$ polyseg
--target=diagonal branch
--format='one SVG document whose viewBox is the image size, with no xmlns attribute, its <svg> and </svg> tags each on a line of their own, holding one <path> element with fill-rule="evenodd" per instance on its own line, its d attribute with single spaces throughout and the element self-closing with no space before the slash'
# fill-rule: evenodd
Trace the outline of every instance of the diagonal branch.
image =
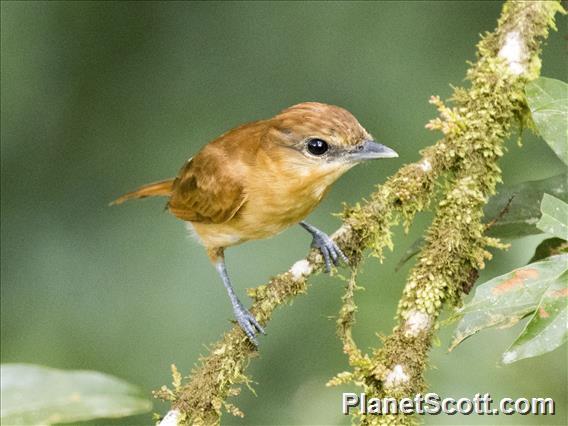
<svg viewBox="0 0 568 426">
<path fill-rule="evenodd" d="M 539 40 L 546 36 L 556 11 L 561 9 L 557 2 L 507 2 L 497 31 L 486 36 L 479 46 L 479 60 L 467 74 L 473 85 L 470 90 L 456 89 L 454 96 L 456 107 L 449 110 L 438 98 L 431 98 L 440 110 L 440 118 L 433 120 L 428 127 L 444 131 L 444 138 L 421 152 L 421 160 L 405 166 L 375 190 L 367 200 L 343 211 L 343 224 L 332 236 L 351 260 L 353 272 L 338 323 L 340 332 L 354 372 L 340 374 L 334 382 L 366 382 L 365 389 L 371 395 L 394 395 L 418 391 L 424 386 L 422 377 L 435 321 L 444 303 L 458 304 L 464 283 L 471 280 L 471 271 L 482 267 L 486 245 L 496 245 L 496 241 L 484 237 L 481 222 L 481 209 L 501 175 L 495 161 L 503 154 L 502 141 L 509 134 L 511 126 L 524 112 L 523 87 L 525 80 L 537 77 L 539 69 Z M 350 336 L 356 308 L 353 297 L 356 286 L 356 271 L 366 249 L 381 259 L 384 247 L 392 247 L 390 228 L 401 220 L 408 228 L 416 213 L 428 207 L 433 199 L 437 180 L 443 177 L 447 180 L 435 219 L 430 229 L 418 264 L 412 272 L 399 305 L 399 325 L 372 356 L 362 354 Z M 211 347 L 209 355 L 203 357 L 184 383 L 174 367 L 174 389 L 163 387 L 154 394 L 171 402 L 172 408 L 161 424 L 218 424 L 223 408 L 236 416 L 243 414 L 226 399 L 239 393 L 238 385 L 250 383 L 245 371 L 256 350 L 236 325 Z M 272 278 L 268 284 L 249 290 L 253 303 L 251 310 L 262 325 L 266 325 L 275 309 L 308 290 L 307 277 L 322 270 L 323 263 L 320 255 L 313 251 L 306 258 L 296 262 L 289 271 Z"/>
<path fill-rule="evenodd" d="M 485 261 L 491 257 L 486 247 L 503 247 L 498 241 L 484 235 L 487 225 L 482 223 L 484 205 L 495 190 L 496 184 L 501 181 L 501 172 L 497 164 L 504 151 L 504 141 L 509 135 L 514 124 L 523 119 L 526 110 L 523 91 L 526 82 L 537 77 L 540 70 L 540 43 L 554 26 L 554 13 L 563 10 L 558 2 L 534 2 L 510 1 L 505 4 L 495 32 L 485 35 L 478 46 L 478 61 L 470 67 L 467 77 L 471 82 L 470 89 L 456 88 L 452 99 L 455 106 L 450 109 L 436 97 L 430 101 L 438 107 L 441 116 L 428 123 L 427 128 L 442 131 L 448 154 L 456 159 L 445 181 L 442 200 L 438 203 L 434 220 L 426 234 L 426 241 L 418 261 L 411 272 L 398 307 L 398 322 L 391 335 L 383 339 L 383 345 L 375 350 L 372 355 L 360 354 L 350 336 L 353 318 L 341 312 L 338 322 L 338 330 L 353 371 L 341 373 L 330 384 L 353 382 L 361 385 L 368 397 L 413 397 L 427 388 L 423 377 L 438 317 L 445 305 L 455 306 L 460 304 L 463 293 L 468 291 Z M 417 419 L 403 414 L 379 416 L 359 413 L 362 424 L 413 424 Z M 354 305 L 353 297 L 348 289 L 345 305 Z"/>
<path fill-rule="evenodd" d="M 345 210 L 343 225 L 333 234 L 333 238 L 351 260 L 352 266 L 356 267 L 363 257 L 363 252 L 370 247 L 377 256 L 382 257 L 382 248 L 391 246 L 391 226 L 397 223 L 400 216 L 408 225 L 416 213 L 428 205 L 432 196 L 436 179 L 454 164 L 455 160 L 445 155 L 446 148 L 441 142 L 424 150 L 420 161 L 405 166 L 372 194 L 367 201 Z M 235 326 L 211 347 L 209 355 L 200 359 L 200 365 L 193 371 L 185 385 L 175 381 L 173 390 L 163 387 L 155 392 L 155 396 L 172 402 L 172 413 L 178 413 L 175 420 L 180 423 L 213 424 L 219 421 L 223 407 L 237 414 L 234 406 L 225 404 L 226 399 L 234 393 L 234 385 L 247 384 L 249 380 L 244 373 L 251 357 L 255 355 L 255 348 L 246 338 L 240 327 Z M 322 257 L 316 251 L 312 251 L 307 258 L 298 261 L 286 272 L 272 278 L 267 284 L 248 291 L 253 300 L 251 311 L 263 326 L 268 323 L 274 310 L 294 297 L 307 291 L 307 279 L 310 275 L 321 272 L 323 267 Z"/>
<path fill-rule="evenodd" d="M 398 213 L 408 224 L 416 212 L 427 206 L 433 193 L 434 183 L 439 174 L 444 172 L 454 161 L 445 161 L 444 147 L 437 144 L 425 150 L 421 161 L 405 166 L 372 194 L 369 200 L 344 212 L 344 223 L 332 236 L 350 259 L 353 267 L 360 262 L 366 249 L 371 248 L 378 256 L 382 256 L 382 248 L 391 245 L 390 227 L 398 222 Z M 190 374 L 187 384 L 175 383 L 173 391 L 164 387 L 154 393 L 158 397 L 172 402 L 172 412 L 178 413 L 176 422 L 195 424 L 213 424 L 219 421 L 223 406 L 238 415 L 234 406 L 225 404 L 226 399 L 234 393 L 234 385 L 245 384 L 249 381 L 244 372 L 251 357 L 255 355 L 255 349 L 238 326 L 234 326 L 210 350 L 210 354 L 200 360 L 200 365 Z M 251 311 L 263 326 L 267 324 L 276 308 L 294 297 L 307 291 L 307 276 L 321 272 L 323 265 L 321 256 L 313 250 L 306 259 L 299 260 L 286 272 L 272 278 L 268 284 L 248 290 L 253 300 Z"/>
</svg>

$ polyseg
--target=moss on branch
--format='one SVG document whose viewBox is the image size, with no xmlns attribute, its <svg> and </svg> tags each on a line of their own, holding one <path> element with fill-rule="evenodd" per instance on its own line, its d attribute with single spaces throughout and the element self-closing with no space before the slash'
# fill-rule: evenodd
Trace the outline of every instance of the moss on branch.
<svg viewBox="0 0 568 426">
<path fill-rule="evenodd" d="M 443 150 L 437 153 L 438 165 L 445 169 L 441 200 L 436 207 L 436 215 L 426 234 L 425 244 L 409 277 L 398 306 L 397 323 L 391 335 L 383 339 L 383 344 L 370 355 L 362 354 L 350 337 L 353 318 L 345 314 L 345 306 L 340 314 L 338 329 L 353 371 L 340 374 L 337 378 L 343 383 L 348 381 L 361 385 L 368 397 L 411 397 L 427 388 L 423 376 L 426 368 L 433 335 L 437 326 L 436 321 L 444 306 L 455 306 L 461 303 L 463 293 L 470 288 L 478 270 L 483 268 L 485 260 L 491 257 L 487 247 L 504 247 L 499 241 L 484 235 L 483 208 L 501 178 L 498 161 L 505 151 L 504 144 L 515 124 L 526 122 L 526 108 L 523 89 L 526 82 L 537 77 L 540 70 L 540 42 L 547 37 L 549 28 L 554 28 L 554 14 L 562 9 L 558 2 L 530 2 L 510 1 L 505 4 L 495 32 L 486 34 L 478 45 L 477 62 L 470 67 L 466 77 L 471 83 L 470 88 L 454 88 L 451 109 L 435 96 L 430 101 L 439 109 L 439 117 L 429 122 L 427 128 L 441 131 L 445 137 L 435 145 Z M 415 424 L 416 418 L 400 414 L 387 416 L 359 415 L 362 424 Z M 349 288 L 346 305 L 355 305 Z"/>
<path fill-rule="evenodd" d="M 486 247 L 501 247 L 497 240 L 485 237 L 482 222 L 483 207 L 502 177 L 497 162 L 505 150 L 503 144 L 515 122 L 527 122 L 523 90 L 525 82 L 537 77 L 540 69 L 540 43 L 554 26 L 554 14 L 562 9 L 558 2 L 524 2 L 510 1 L 505 4 L 495 32 L 486 34 L 478 45 L 478 60 L 468 71 L 471 88 L 455 88 L 451 109 L 435 96 L 430 100 L 439 109 L 439 117 L 431 121 L 426 127 L 443 132 L 443 139 L 422 151 L 420 161 L 404 166 L 365 201 L 343 210 L 343 224 L 332 236 L 352 261 L 353 272 L 348 282 L 338 321 L 338 330 L 352 370 L 337 375 L 329 384 L 351 382 L 360 385 L 369 397 L 410 396 L 427 388 L 423 377 L 438 316 L 445 305 L 455 306 L 460 303 L 463 290 L 471 285 L 473 275 L 490 256 Z M 392 247 L 391 228 L 401 221 L 407 229 L 416 213 L 429 207 L 438 198 L 435 218 L 427 232 L 425 245 L 404 289 L 398 308 L 398 323 L 391 335 L 383 339 L 382 345 L 370 354 L 363 354 L 350 335 L 357 307 L 354 300 L 358 266 L 366 249 L 382 259 L 384 247 Z M 226 399 L 238 394 L 240 385 L 249 385 L 245 370 L 256 349 L 236 325 L 214 344 L 185 381 L 176 372 L 172 390 L 165 387 L 155 392 L 155 396 L 171 401 L 172 410 L 178 410 L 177 424 L 217 424 L 224 410 L 236 415 L 243 414 Z M 307 277 L 322 270 L 322 257 L 313 250 L 305 260 L 300 261 L 287 272 L 272 278 L 268 284 L 249 290 L 253 303 L 251 311 L 263 326 L 269 321 L 275 309 L 307 290 Z M 360 416 L 360 422 L 367 424 L 410 424 L 416 420 L 409 416 Z"/>
</svg>

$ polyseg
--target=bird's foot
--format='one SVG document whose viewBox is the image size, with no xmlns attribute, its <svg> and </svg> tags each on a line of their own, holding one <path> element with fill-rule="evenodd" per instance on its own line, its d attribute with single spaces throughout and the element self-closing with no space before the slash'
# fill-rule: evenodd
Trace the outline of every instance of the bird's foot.
<svg viewBox="0 0 568 426">
<path fill-rule="evenodd" d="M 258 346 L 258 342 L 255 335 L 259 332 L 263 334 L 266 334 L 262 326 L 258 322 L 254 316 L 245 308 L 244 308 L 240 303 L 234 306 L 234 314 L 236 319 L 238 323 L 245 333 L 251 342 L 256 346 Z"/>
<path fill-rule="evenodd" d="M 324 260 L 325 266 L 325 270 L 328 274 L 331 269 L 331 263 L 338 267 L 341 259 L 345 264 L 349 265 L 349 261 L 347 257 L 333 240 L 325 233 L 319 230 L 312 231 L 313 238 L 311 246 L 320 250 Z"/>
</svg>

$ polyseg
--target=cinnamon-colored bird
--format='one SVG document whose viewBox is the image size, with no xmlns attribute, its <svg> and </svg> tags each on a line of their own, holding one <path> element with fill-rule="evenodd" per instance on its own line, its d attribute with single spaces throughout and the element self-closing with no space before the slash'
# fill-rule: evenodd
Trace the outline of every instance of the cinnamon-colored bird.
<svg viewBox="0 0 568 426">
<path fill-rule="evenodd" d="M 224 261 L 224 249 L 250 240 L 267 238 L 279 233 L 290 226 L 298 223 L 313 236 L 312 246 L 321 251 L 328 272 L 332 262 L 337 266 L 340 259 L 347 263 L 347 258 L 327 234 L 302 221 L 320 202 L 335 181 L 350 168 L 364 160 L 398 157 L 395 151 L 376 142 L 351 113 L 340 107 L 314 102 L 306 102 L 287 108 L 272 118 L 249 123 L 229 131 L 206 145 L 182 167 L 176 178 L 146 185 L 117 199 L 113 204 L 119 204 L 127 200 L 155 196 L 168 197 L 167 207 L 172 214 L 186 222 L 206 249 L 221 278 L 230 298 L 236 319 L 250 340 L 257 345 L 256 334 L 264 331 L 256 319 L 240 302 L 231 284 Z"/>
</svg>

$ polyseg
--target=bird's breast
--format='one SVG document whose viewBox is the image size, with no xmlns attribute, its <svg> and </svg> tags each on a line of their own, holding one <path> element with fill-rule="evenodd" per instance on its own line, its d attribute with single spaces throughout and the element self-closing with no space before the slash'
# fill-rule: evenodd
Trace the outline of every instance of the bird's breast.
<svg viewBox="0 0 568 426">
<path fill-rule="evenodd" d="M 246 183 L 247 201 L 236 218 L 238 222 L 257 238 L 264 238 L 278 233 L 290 226 L 296 224 L 302 220 L 314 210 L 324 197 L 331 187 L 332 183 L 346 170 L 335 168 L 327 170 L 323 169 L 302 171 L 297 169 L 287 173 L 283 171 L 261 175 L 259 179 Z"/>
<path fill-rule="evenodd" d="M 334 182 L 347 168 L 309 170 L 280 170 L 264 167 L 256 174 L 250 175 L 244 183 L 246 201 L 233 217 L 227 222 L 215 224 L 206 224 L 194 223 L 193 229 L 205 247 L 227 247 L 251 240 L 262 239 L 270 237 L 301 221 L 314 210 L 329 190 Z"/>
</svg>

